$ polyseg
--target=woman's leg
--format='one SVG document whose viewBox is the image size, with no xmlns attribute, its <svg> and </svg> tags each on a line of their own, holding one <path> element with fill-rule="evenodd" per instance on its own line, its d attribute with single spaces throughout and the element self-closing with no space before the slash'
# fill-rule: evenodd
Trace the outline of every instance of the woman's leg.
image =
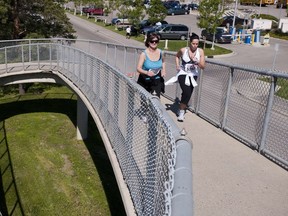
<svg viewBox="0 0 288 216">
<path fill-rule="evenodd" d="M 181 98 L 179 106 L 179 110 L 178 121 L 184 121 L 184 117 L 185 111 L 188 105 L 188 103 L 191 97 L 193 90 L 193 86 L 189 77 L 190 85 L 191 86 L 187 86 L 185 83 L 185 81 L 186 75 L 181 75 L 178 77 L 178 81 L 180 85 L 181 90 L 182 90 Z"/>
<path fill-rule="evenodd" d="M 161 80 L 160 78 L 156 80 L 152 80 L 154 81 L 151 87 L 151 94 L 157 93 L 156 94 L 156 96 L 160 98 L 161 93 L 162 89 Z"/>
</svg>

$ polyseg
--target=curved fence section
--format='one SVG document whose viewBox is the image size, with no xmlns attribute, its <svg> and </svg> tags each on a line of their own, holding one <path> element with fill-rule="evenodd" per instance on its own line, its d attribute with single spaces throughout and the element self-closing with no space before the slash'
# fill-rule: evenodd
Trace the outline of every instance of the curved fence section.
<svg viewBox="0 0 288 216">
<path fill-rule="evenodd" d="M 250 147 L 257 150 L 264 155 L 286 169 L 288 169 L 288 126 L 288 71 L 264 70 L 266 69 L 247 67 L 243 65 L 235 65 L 227 63 L 218 62 L 212 59 L 206 59 L 206 68 L 200 75 L 198 82 L 198 86 L 193 93 L 190 103 L 190 110 L 197 114 Z M 68 42 L 72 46 L 81 48 L 94 55 L 116 68 L 123 74 L 137 80 L 136 65 L 138 60 L 139 54 L 143 49 L 138 47 L 127 47 L 114 44 L 110 44 L 99 42 L 80 40 Z M 165 54 L 167 80 L 176 74 L 175 53 L 166 51 Z M 164 95 L 169 99 L 177 101 L 181 93 L 179 85 L 167 86 Z"/>
<path fill-rule="evenodd" d="M 206 68 L 200 75 L 198 82 L 198 86 L 193 93 L 190 103 L 190 110 L 241 141 L 250 147 L 257 150 L 264 155 L 286 169 L 288 169 L 288 145 L 287 147 L 288 133 L 287 125 L 288 119 L 288 71 L 267 70 L 259 68 L 255 68 L 219 62 L 212 59 L 206 59 Z M 138 47 L 128 47 L 112 44 L 81 40 L 75 42 L 68 42 L 72 46 L 82 48 L 118 69 L 122 73 L 136 80 L 137 79 L 136 66 L 138 60 L 139 54 L 143 49 Z M 176 74 L 175 53 L 166 51 L 165 54 L 167 80 Z M 181 92 L 178 84 L 171 86 L 166 86 L 164 95 L 171 100 L 179 100 Z M 99 54 L 98 50 L 103 50 Z"/>
<path fill-rule="evenodd" d="M 119 72 L 113 67 L 100 59 L 77 48 L 56 43 L 42 43 L 38 40 L 38 43 L 24 44 L 0 48 L 0 78 L 20 74 L 43 73 L 56 74 L 73 89 L 77 90 L 79 97 L 89 104 L 86 104 L 94 119 L 100 119 L 101 124 L 109 140 L 105 145 L 108 153 L 113 152 L 117 159 L 116 163 L 120 170 L 122 179 L 116 180 L 124 181 L 128 188 L 134 211 L 136 215 L 179 215 L 184 212 L 188 215 L 193 215 L 192 184 L 192 144 L 182 136 L 178 127 L 174 124 L 159 101 L 136 84 L 134 80 Z M 178 176 L 186 176 L 184 181 Z M 100 54 L 104 50 L 98 50 Z"/>
</svg>

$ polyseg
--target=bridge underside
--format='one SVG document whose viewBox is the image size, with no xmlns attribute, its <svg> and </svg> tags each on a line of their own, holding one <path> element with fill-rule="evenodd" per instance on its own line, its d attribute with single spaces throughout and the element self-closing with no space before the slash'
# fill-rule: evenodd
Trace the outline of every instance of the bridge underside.
<svg viewBox="0 0 288 216">
<path fill-rule="evenodd" d="M 68 87 L 74 92 L 73 88 L 70 87 L 73 83 L 67 84 L 67 80 L 65 81 L 62 79 L 52 71 L 36 70 L 32 70 L 34 71 L 25 71 L 15 72 L 7 74 L 4 76 L 0 76 L 0 86 L 19 84 L 32 83 L 52 83 L 64 85 Z M 86 106 L 79 96 L 78 94 L 77 105 L 77 140 L 83 140 L 87 138 L 88 122 L 88 110 Z"/>
</svg>

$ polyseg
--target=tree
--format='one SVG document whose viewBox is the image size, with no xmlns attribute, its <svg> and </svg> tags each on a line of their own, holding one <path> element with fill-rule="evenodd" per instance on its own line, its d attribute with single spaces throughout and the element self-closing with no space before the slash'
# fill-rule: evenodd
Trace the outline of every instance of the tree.
<svg viewBox="0 0 288 216">
<path fill-rule="evenodd" d="M 0 16 L 1 20 L 0 27 L 0 39 L 3 40 L 15 39 L 30 38 L 44 38 L 55 37 L 76 38 L 73 34 L 74 32 L 72 25 L 69 20 L 65 14 L 64 10 L 58 2 L 51 0 L 2 0 L 0 3 Z M 24 95 L 25 91 L 22 84 L 19 84 L 19 93 Z"/>
<path fill-rule="evenodd" d="M 199 28 L 204 28 L 209 32 L 214 34 L 213 39 L 212 45 L 211 49 L 214 49 L 214 44 L 216 29 L 221 23 L 222 21 L 223 12 L 224 12 L 221 8 L 221 4 L 222 0 L 201 0 L 199 7 L 199 12 L 200 16 L 199 21 L 197 24 Z"/>
<path fill-rule="evenodd" d="M 137 30 L 138 26 L 139 28 L 140 22 L 145 16 L 144 12 L 145 10 L 145 8 L 143 4 L 143 0 L 109 0 L 109 4 L 110 8 L 108 8 L 108 11 L 117 9 L 118 13 L 117 15 L 119 19 L 124 18 L 128 18 L 130 24 L 132 24 Z"/>
<path fill-rule="evenodd" d="M 134 0 L 133 3 L 133 7 L 130 7 L 130 9 L 128 13 L 129 17 L 129 20 L 131 24 L 137 27 L 138 27 L 141 21 L 145 16 L 144 12 L 145 10 L 145 6 L 143 4 L 143 0 Z"/>
<path fill-rule="evenodd" d="M 13 24 L 11 21 L 11 16 L 10 18 L 8 11 L 9 13 L 9 5 L 6 0 L 4 1 L 0 1 L 0 18 L 1 22 L 0 23 L 0 30 L 1 28 L 0 35 L 0 39 L 2 39 L 9 38 L 10 40 L 12 34 Z"/>
<path fill-rule="evenodd" d="M 59 3 L 52 0 L 6 0 L 0 2 L 0 12 L 1 22 L 0 26 L 1 28 L 0 39 L 20 39 L 30 37 L 33 35 L 33 37 L 57 37 L 74 38 L 73 34 L 74 32 L 73 28 L 65 14 L 64 10 Z"/>
<path fill-rule="evenodd" d="M 157 23 L 158 21 L 162 21 L 166 18 L 167 14 L 167 10 L 163 4 L 161 0 L 151 0 L 150 3 L 150 7 L 147 9 L 148 19 L 150 23 Z"/>
</svg>

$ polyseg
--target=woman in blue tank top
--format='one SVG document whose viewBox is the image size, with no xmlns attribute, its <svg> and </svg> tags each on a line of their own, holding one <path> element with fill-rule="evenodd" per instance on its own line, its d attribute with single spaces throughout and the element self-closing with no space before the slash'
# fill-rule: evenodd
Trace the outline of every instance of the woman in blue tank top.
<svg viewBox="0 0 288 216">
<path fill-rule="evenodd" d="M 140 72 L 137 83 L 139 84 L 152 94 L 155 92 L 158 97 L 160 97 L 161 92 L 164 93 L 164 81 L 163 77 L 166 75 L 166 71 L 164 59 L 162 50 L 158 49 L 157 46 L 159 42 L 160 38 L 157 34 L 151 33 L 153 34 L 148 35 L 148 36 L 145 42 L 145 46 L 147 47 L 140 55 L 137 67 L 137 72 Z"/>
</svg>

